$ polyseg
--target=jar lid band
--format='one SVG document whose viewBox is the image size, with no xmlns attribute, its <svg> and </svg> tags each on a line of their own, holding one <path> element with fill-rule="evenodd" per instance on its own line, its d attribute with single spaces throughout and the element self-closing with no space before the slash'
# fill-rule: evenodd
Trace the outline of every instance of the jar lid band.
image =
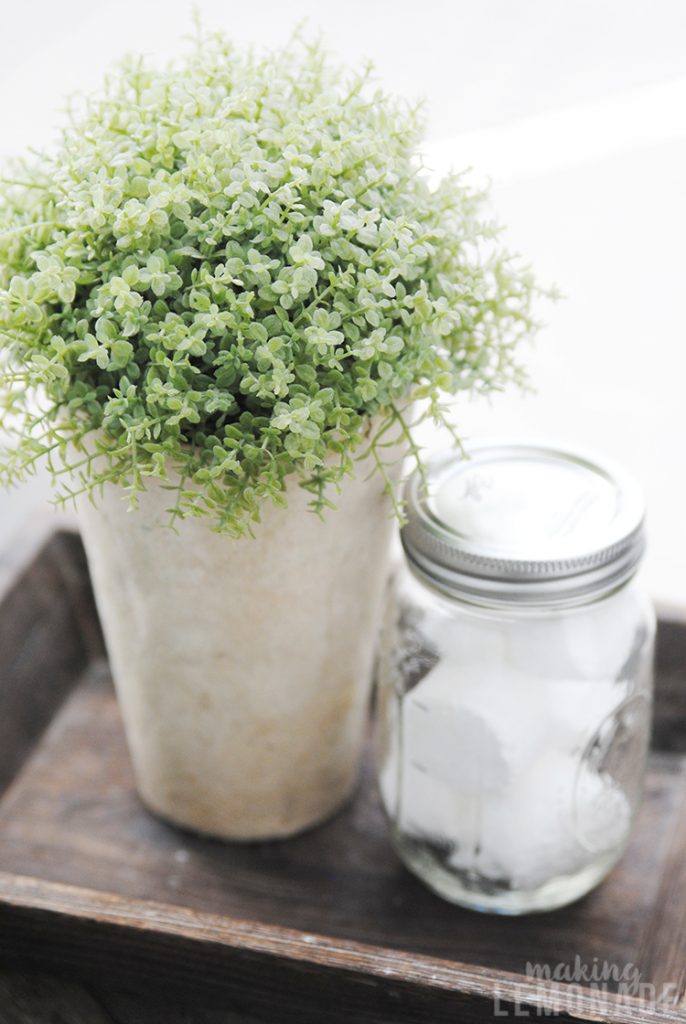
<svg viewBox="0 0 686 1024">
<path fill-rule="evenodd" d="M 417 570 L 442 590 L 479 602 L 537 604 L 582 602 L 620 586 L 635 573 L 644 552 L 644 501 L 635 480 L 608 462 L 581 451 L 541 445 L 537 442 L 492 440 L 468 445 L 464 454 L 448 453 L 431 458 L 423 473 L 414 472 L 405 488 L 407 520 L 401 535 L 406 554 Z"/>
</svg>

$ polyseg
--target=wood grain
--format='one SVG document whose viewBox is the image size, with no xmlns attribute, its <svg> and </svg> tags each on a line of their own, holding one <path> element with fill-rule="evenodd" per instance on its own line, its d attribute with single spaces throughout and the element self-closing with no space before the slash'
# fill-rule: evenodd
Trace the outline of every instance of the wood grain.
<svg viewBox="0 0 686 1024">
<path fill-rule="evenodd" d="M 168 993 L 188 994 L 189 987 L 201 994 L 204 1007 L 224 1007 L 229 998 L 233 1007 L 267 1019 L 279 1007 L 279 1020 L 311 1022 L 360 1020 L 365 1022 L 474 1021 L 490 1020 L 496 996 L 501 1007 L 536 1008 L 542 1000 L 556 1000 L 563 1013 L 556 1020 L 605 1020 L 623 1024 L 651 1021 L 675 1024 L 685 1019 L 676 1007 L 650 1011 L 631 1000 L 605 995 L 601 1005 L 591 993 L 569 993 L 569 986 L 552 983 L 543 985 L 488 967 L 472 967 L 349 942 L 340 943 L 321 935 L 313 945 L 296 931 L 229 919 L 219 915 L 190 913 L 184 908 L 131 901 L 87 890 L 29 879 L 0 876 L 0 899 L 5 909 L 0 937 L 0 954 L 16 961 L 28 947 L 35 964 L 60 968 L 61 974 L 88 978 L 100 984 L 126 983 L 145 966 L 145 988 L 163 984 Z M 10 933 L 13 952 L 7 952 Z M 573 1015 L 563 1012 L 571 1003 Z"/>
<path fill-rule="evenodd" d="M 686 620 L 672 617 L 661 619 L 658 623 L 656 669 L 656 695 L 653 728 L 653 745 L 662 750 L 686 753 Z"/>
<path fill-rule="evenodd" d="M 25 974 L 0 972 L 0 1024 L 88 1024 L 115 1024 L 113 1018 L 82 986 L 34 973 Z"/>
<path fill-rule="evenodd" d="M 51 719 L 64 697 L 91 659 L 103 650 L 82 548 L 77 535 L 63 532 L 54 534 L 13 584 L 5 577 L 0 618 L 0 793 L 18 771 L 24 759 Z"/>
</svg>

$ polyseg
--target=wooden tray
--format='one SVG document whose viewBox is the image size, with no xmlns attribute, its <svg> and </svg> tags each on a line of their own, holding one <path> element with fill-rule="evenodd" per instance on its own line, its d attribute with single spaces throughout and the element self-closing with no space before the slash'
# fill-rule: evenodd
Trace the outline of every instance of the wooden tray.
<svg viewBox="0 0 686 1024">
<path fill-rule="evenodd" d="M 57 533 L 13 582 L 5 565 L 0 622 L 0 959 L 13 966 L 46 969 L 84 980 L 195 991 L 253 1021 L 456 1022 L 492 1020 L 506 1014 L 545 1019 L 543 1005 L 563 1011 L 557 1020 L 686 1021 L 686 626 L 663 621 L 659 635 L 659 678 L 654 744 L 646 795 L 635 836 L 621 865 L 597 891 L 573 907 L 548 915 L 506 920 L 462 911 L 435 898 L 400 865 L 389 844 L 369 766 L 355 802 L 329 823 L 294 841 L 227 846 L 170 828 L 146 813 L 136 797 L 119 717 L 108 675 L 80 542 L 76 534 Z M 542 983 L 526 977 L 526 962 L 574 966 L 576 958 L 638 968 L 642 985 L 672 986 L 660 1005 L 634 997 L 558 982 Z"/>
</svg>

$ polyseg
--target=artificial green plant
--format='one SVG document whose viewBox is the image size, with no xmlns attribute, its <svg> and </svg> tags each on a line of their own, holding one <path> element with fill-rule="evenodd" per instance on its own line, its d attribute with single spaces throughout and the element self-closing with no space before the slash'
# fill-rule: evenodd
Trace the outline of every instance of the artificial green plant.
<svg viewBox="0 0 686 1024">
<path fill-rule="evenodd" d="M 293 476 L 312 491 L 316 510 L 335 500 L 336 485 L 368 451 L 384 473 L 384 444 L 395 424 L 416 454 L 416 415 L 448 421 L 443 399 L 457 392 L 500 388 L 520 374 L 516 348 L 534 329 L 530 306 L 535 289 L 530 273 L 502 250 L 480 193 L 456 175 L 430 186 L 417 153 L 424 122 L 419 108 L 374 89 L 369 71 L 349 76 L 314 45 L 295 40 L 279 52 L 256 56 L 216 34 L 198 39 L 184 59 L 161 71 L 130 59 L 71 117 L 54 152 L 14 166 L 0 186 L 0 397 L 7 440 L 0 462 L 0 475 L 9 483 L 20 479 L 46 458 L 62 498 L 115 482 L 135 496 L 150 475 L 168 482 L 173 515 L 209 515 L 218 529 L 242 533 L 266 499 L 282 501 L 286 478 Z"/>
</svg>

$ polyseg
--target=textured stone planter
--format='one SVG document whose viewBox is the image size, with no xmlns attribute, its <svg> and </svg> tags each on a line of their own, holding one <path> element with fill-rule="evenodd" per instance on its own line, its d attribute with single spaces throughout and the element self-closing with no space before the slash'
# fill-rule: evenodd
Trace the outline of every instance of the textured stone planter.
<svg viewBox="0 0 686 1024">
<path fill-rule="evenodd" d="M 323 521 L 306 509 L 311 496 L 296 485 L 289 486 L 287 509 L 266 505 L 254 538 L 235 539 L 213 533 L 205 519 L 178 522 L 178 534 L 163 527 L 171 493 L 151 480 L 137 510 L 130 512 L 119 488 L 107 487 L 95 508 L 85 501 L 78 511 L 140 794 L 148 807 L 174 823 L 233 840 L 289 836 L 328 817 L 348 798 L 355 784 L 366 724 L 374 650 L 392 526 L 389 504 L 378 473 L 367 479 L 371 466 L 363 462 L 356 477 L 345 481 L 336 506 Z"/>
</svg>

